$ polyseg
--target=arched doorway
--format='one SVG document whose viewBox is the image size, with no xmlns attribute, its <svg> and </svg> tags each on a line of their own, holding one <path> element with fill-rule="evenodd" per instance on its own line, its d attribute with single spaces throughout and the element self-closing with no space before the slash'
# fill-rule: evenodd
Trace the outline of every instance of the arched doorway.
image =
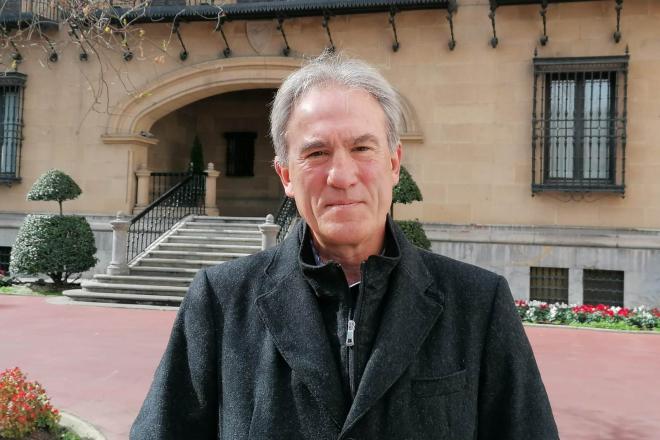
<svg viewBox="0 0 660 440">
<path fill-rule="evenodd" d="M 147 160 L 148 170 L 174 172 L 187 170 L 190 162 L 193 140 L 197 137 L 202 147 L 204 163 L 212 162 L 220 173 L 217 180 L 216 201 L 221 216 L 264 216 L 269 213 L 275 213 L 284 193 L 278 178 L 272 167 L 273 152 L 269 136 L 268 106 L 276 89 L 249 89 L 212 96 L 184 106 L 156 121 L 150 131 L 159 140 L 158 145 L 149 149 Z"/>
<path fill-rule="evenodd" d="M 147 168 L 147 164 L 151 159 L 155 164 L 159 161 L 165 166 L 169 166 L 169 155 L 160 154 L 160 141 L 152 131 L 156 123 L 183 108 L 216 96 L 221 96 L 233 92 L 260 89 L 276 89 L 286 77 L 303 63 L 302 59 L 279 57 L 245 57 L 213 60 L 175 70 L 145 85 L 140 92 L 127 98 L 115 106 L 107 122 L 106 133 L 102 135 L 102 142 L 127 152 L 127 167 L 130 171 L 126 183 L 126 212 L 132 212 L 136 205 L 138 181 L 135 174 L 139 169 Z M 188 161 L 189 146 L 178 152 Z M 219 194 L 219 197 L 226 197 L 228 209 L 232 209 L 228 194 Z M 218 192 L 225 191 L 218 181 Z M 265 132 L 256 139 L 265 140 Z M 237 185 L 229 185 L 226 189 L 230 191 Z M 212 161 L 205 157 L 206 162 Z M 186 144 L 192 142 L 192 137 Z M 270 210 L 267 205 L 263 208 Z M 215 150 L 211 155 L 219 152 Z M 271 198 L 270 192 L 267 198 Z"/>
</svg>

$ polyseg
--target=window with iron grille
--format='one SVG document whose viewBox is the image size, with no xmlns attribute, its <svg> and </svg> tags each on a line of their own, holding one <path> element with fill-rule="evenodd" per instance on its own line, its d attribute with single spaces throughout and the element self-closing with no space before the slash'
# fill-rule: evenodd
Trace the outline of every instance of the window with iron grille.
<svg viewBox="0 0 660 440">
<path fill-rule="evenodd" d="M 0 182 L 9 183 L 16 181 L 20 179 L 19 168 L 21 143 L 23 91 L 26 79 L 26 75 L 15 72 L 0 74 Z"/>
<path fill-rule="evenodd" d="M 9 270 L 10 257 L 11 251 L 11 247 L 0 246 L 0 274 L 4 273 L 7 274 Z"/>
<path fill-rule="evenodd" d="M 598 270 L 583 270 L 583 303 L 595 305 L 602 304 L 612 306 L 623 306 L 624 284 L 624 271 Z"/>
<path fill-rule="evenodd" d="M 530 300 L 534 300 L 549 303 L 568 303 L 568 285 L 569 271 L 565 268 L 539 267 L 530 267 Z"/>
<path fill-rule="evenodd" d="M 254 158 L 255 140 L 258 134 L 254 132 L 228 132 L 224 134 L 227 141 L 227 166 L 226 175 L 235 177 L 248 176 L 254 176 Z"/>
<path fill-rule="evenodd" d="M 624 193 L 625 184 L 626 119 L 628 55 L 619 56 L 576 58 L 534 58 L 532 166 L 532 191 L 559 191 L 592 192 L 599 191 Z"/>
</svg>

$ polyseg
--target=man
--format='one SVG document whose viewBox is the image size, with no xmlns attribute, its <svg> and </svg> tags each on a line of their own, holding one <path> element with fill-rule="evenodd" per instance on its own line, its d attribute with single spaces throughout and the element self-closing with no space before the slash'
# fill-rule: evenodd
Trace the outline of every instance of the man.
<svg viewBox="0 0 660 440">
<path fill-rule="evenodd" d="M 393 187 L 398 181 L 402 150 L 398 135 L 402 115 L 396 93 L 380 74 L 362 62 L 325 55 L 290 76 L 277 93 L 271 115 L 271 132 L 276 152 L 275 167 L 288 196 L 293 197 L 304 221 L 277 248 L 199 272 L 180 308 L 167 349 L 146 400 L 130 434 L 132 439 L 361 439 L 365 440 L 444 439 L 557 439 L 557 431 L 543 383 L 505 280 L 496 274 L 413 247 L 388 216 Z"/>
</svg>

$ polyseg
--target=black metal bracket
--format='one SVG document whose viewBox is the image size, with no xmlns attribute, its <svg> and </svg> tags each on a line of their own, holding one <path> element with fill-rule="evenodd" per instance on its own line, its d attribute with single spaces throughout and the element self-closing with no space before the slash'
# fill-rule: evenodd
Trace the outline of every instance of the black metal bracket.
<svg viewBox="0 0 660 440">
<path fill-rule="evenodd" d="M 40 36 L 44 38 L 48 44 L 50 48 L 50 51 L 48 57 L 49 62 L 50 62 L 54 63 L 58 61 L 58 55 L 53 45 L 51 40 L 43 33 L 42 32 Z"/>
<path fill-rule="evenodd" d="M 330 44 L 329 50 L 332 52 L 335 52 L 336 48 L 333 41 L 330 30 L 329 23 L 330 17 L 330 13 L 327 11 L 325 11 L 323 16 L 322 25 L 325 28 Z"/>
<path fill-rule="evenodd" d="M 179 30 L 180 24 L 180 22 L 175 20 L 173 24 L 173 32 L 176 34 L 182 48 L 182 49 L 179 54 L 179 57 L 181 61 L 183 61 L 187 60 L 189 54 L 183 40 Z"/>
<path fill-rule="evenodd" d="M 496 33 L 496 26 L 495 22 L 496 10 L 498 5 L 496 0 L 490 0 L 490 8 L 489 17 L 491 21 L 493 33 L 493 37 L 491 38 L 490 43 L 493 48 L 496 48 L 499 42 Z"/>
<path fill-rule="evenodd" d="M 124 49 L 122 56 L 124 60 L 124 61 L 129 62 L 133 59 L 134 55 L 130 48 L 128 44 L 127 36 L 126 32 L 124 32 L 122 38 L 122 46 Z"/>
<path fill-rule="evenodd" d="M 278 22 L 277 30 L 279 30 L 281 34 L 285 44 L 285 48 L 281 51 L 285 57 L 289 55 L 291 50 L 287 39 L 284 30 L 283 25 L 284 21 L 284 17 L 281 16 L 277 18 Z"/>
<path fill-rule="evenodd" d="M 392 28 L 394 37 L 394 42 L 392 45 L 392 51 L 397 52 L 400 47 L 400 42 L 399 44 L 398 37 L 396 28 L 395 17 L 397 11 L 395 7 L 390 8 L 389 18 L 389 22 Z"/>
<path fill-rule="evenodd" d="M 615 43 L 619 43 L 621 39 L 622 36 L 620 28 L 620 21 L 621 13 L 623 6 L 623 0 L 616 0 L 615 10 L 616 10 L 617 19 L 617 23 L 616 30 L 613 35 L 613 36 Z"/>
<path fill-rule="evenodd" d="M 220 17 L 217 24 L 215 31 L 219 31 L 223 40 L 224 40 L 225 46 L 225 47 L 222 52 L 225 58 L 229 57 L 231 54 L 231 50 L 230 48 L 224 32 L 223 30 L 223 26 L 225 19 L 224 17 Z"/>
<path fill-rule="evenodd" d="M 539 40 L 542 46 L 545 46 L 548 42 L 549 38 L 547 34 L 547 10 L 549 2 L 549 0 L 542 0 L 541 7 L 540 15 L 541 15 L 543 23 L 543 35 L 541 36 Z"/>
<path fill-rule="evenodd" d="M 450 39 L 448 43 L 449 49 L 453 51 L 456 46 L 456 42 L 454 34 L 453 20 L 453 16 L 457 11 L 458 8 L 456 0 L 449 0 L 447 7 L 447 19 L 449 23 L 450 31 Z"/>
<path fill-rule="evenodd" d="M 80 46 L 79 60 L 82 61 L 88 61 L 89 57 L 87 51 L 86 51 L 80 38 L 77 31 L 77 27 L 75 24 L 69 23 L 69 35 L 75 38 L 75 39 Z"/>
</svg>

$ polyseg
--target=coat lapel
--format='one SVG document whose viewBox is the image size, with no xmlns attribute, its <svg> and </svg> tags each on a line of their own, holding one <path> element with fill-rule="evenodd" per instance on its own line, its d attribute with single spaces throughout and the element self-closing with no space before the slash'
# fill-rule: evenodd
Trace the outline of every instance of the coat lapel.
<svg viewBox="0 0 660 440">
<path fill-rule="evenodd" d="M 387 391 L 405 371 L 412 362 L 431 329 L 443 310 L 443 296 L 432 283 L 432 279 L 419 255 L 419 251 L 412 247 L 397 230 L 401 251 L 401 264 L 391 282 L 390 298 L 383 312 L 380 327 L 353 403 L 342 429 L 342 434 L 349 430 Z"/>
<path fill-rule="evenodd" d="M 340 378 L 327 336 L 317 298 L 297 266 L 297 255 L 300 237 L 297 241 L 294 233 L 279 249 L 269 266 L 274 272 L 268 275 L 275 281 L 275 287 L 257 299 L 257 304 L 261 318 L 272 336 L 277 348 L 287 363 L 325 409 L 339 429 L 342 425 L 348 410 L 344 397 Z"/>
</svg>

